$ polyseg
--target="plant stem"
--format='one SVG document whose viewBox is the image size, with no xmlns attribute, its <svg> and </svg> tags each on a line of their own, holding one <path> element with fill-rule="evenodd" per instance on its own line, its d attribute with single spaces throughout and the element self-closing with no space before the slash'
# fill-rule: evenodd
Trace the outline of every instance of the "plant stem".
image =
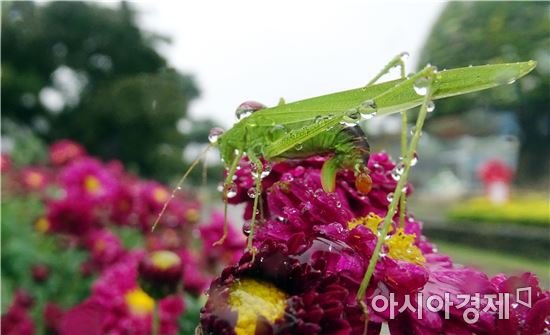
<svg viewBox="0 0 550 335">
<path fill-rule="evenodd" d="M 160 326 L 159 307 L 159 302 L 157 301 L 156 300 L 154 306 L 153 310 L 152 329 L 152 335 L 160 335 Z"/>
<path fill-rule="evenodd" d="M 403 173 L 400 178 L 395 189 L 393 198 L 389 205 L 387 214 L 386 214 L 381 232 L 379 234 L 377 242 L 364 277 L 357 293 L 356 299 L 361 302 L 364 298 L 368 284 L 371 278 L 380 255 L 380 251 L 383 243 L 384 243 L 396 211 L 397 203 L 401 197 L 403 188 L 405 186 L 410 168 L 410 162 L 416 150 L 417 145 L 421 135 L 421 132 L 427 112 L 427 105 L 431 99 L 432 93 L 433 73 L 433 69 L 428 75 L 428 82 L 427 91 L 417 119 L 415 131 L 407 154 L 404 160 L 405 165 Z"/>
<path fill-rule="evenodd" d="M 408 123 L 407 116 L 406 112 L 402 112 L 402 126 L 401 124 L 402 131 L 401 138 L 402 160 L 404 163 L 407 159 L 407 127 Z M 400 206 L 399 204 L 400 212 L 400 228 L 404 227 L 405 216 L 406 204 L 406 193 L 403 193 L 400 198 Z"/>
</svg>

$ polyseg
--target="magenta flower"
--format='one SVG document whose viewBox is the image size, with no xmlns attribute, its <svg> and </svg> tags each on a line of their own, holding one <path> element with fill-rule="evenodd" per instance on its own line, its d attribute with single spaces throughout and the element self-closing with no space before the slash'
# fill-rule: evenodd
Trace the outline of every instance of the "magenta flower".
<svg viewBox="0 0 550 335">
<path fill-rule="evenodd" d="M 212 245 L 222 237 L 224 221 L 223 213 L 216 212 L 212 214 L 210 224 L 199 226 L 199 230 L 202 242 L 202 255 L 205 257 L 207 264 L 213 265 L 220 264 L 224 266 L 236 263 L 242 255 L 245 248 L 245 244 L 246 242 L 244 236 L 236 231 L 230 223 L 227 237 L 222 245 Z"/>
<path fill-rule="evenodd" d="M 59 166 L 64 165 L 78 158 L 82 157 L 86 155 L 86 151 L 82 146 L 77 143 L 73 141 L 64 139 L 57 141 L 51 145 L 49 150 L 50 160 L 53 164 Z"/>
<path fill-rule="evenodd" d="M 49 178 L 44 168 L 38 167 L 26 167 L 21 170 L 20 175 L 20 179 L 21 183 L 25 190 L 30 191 L 41 191 L 46 188 L 49 182 Z"/>
<path fill-rule="evenodd" d="M 2 153 L 1 155 L 0 153 L 0 172 L 3 173 L 10 171 L 12 167 L 12 162 L 11 157 L 10 155 L 6 153 Z"/>
<path fill-rule="evenodd" d="M 74 161 L 65 167 L 60 173 L 60 180 L 67 193 L 67 198 L 82 199 L 95 203 L 108 204 L 112 202 L 116 195 L 119 187 L 118 181 L 111 173 L 108 169 L 103 166 L 101 162 L 92 158 L 82 158 Z"/>
<path fill-rule="evenodd" d="M 77 198 L 68 197 L 61 200 L 50 201 L 47 205 L 46 219 L 39 219 L 36 225 L 43 231 L 68 234 L 77 237 L 84 237 L 93 227 L 97 225 L 97 221 L 93 213 L 93 204 L 84 200 L 81 200 Z"/>
<path fill-rule="evenodd" d="M 327 273 L 327 264 L 340 258 L 339 252 L 326 248 L 322 250 L 306 248 L 296 245 L 287 245 L 267 240 L 262 245 L 254 260 L 250 253 L 245 254 L 237 265 L 225 269 L 220 277 L 213 282 L 209 291 L 209 298 L 201 313 L 201 334 L 258 334 L 362 334 L 364 323 L 361 312 L 357 305 L 346 304 L 349 294 L 344 281 L 339 275 Z M 369 334 L 379 334 L 380 324 L 370 324 Z"/>
<path fill-rule="evenodd" d="M 2 315 L 0 329 L 2 334 L 7 335 L 35 335 L 35 326 L 29 314 L 29 310 L 33 304 L 33 300 L 25 291 L 18 290 L 16 292 L 14 300 L 12 304 L 9 308 L 6 314 Z"/>
<path fill-rule="evenodd" d="M 184 309 L 184 304 L 181 297 L 175 296 L 166 298 L 157 302 L 143 291 L 137 284 L 137 264 L 142 257 L 142 253 L 134 252 L 128 254 L 116 264 L 106 269 L 93 285 L 91 297 L 83 303 L 68 311 L 61 323 L 62 335 L 77 334 L 90 332 L 87 328 L 92 323 L 97 334 L 151 334 L 152 315 L 154 304 L 159 303 L 160 327 L 160 333 L 164 335 L 175 335 L 178 331 L 177 321 Z"/>
<path fill-rule="evenodd" d="M 99 230 L 96 230 L 88 234 L 85 238 L 84 245 L 90 252 L 90 265 L 91 267 L 100 271 L 117 262 L 125 253 L 123 246 L 119 238 L 108 229 L 103 229 Z"/>
</svg>

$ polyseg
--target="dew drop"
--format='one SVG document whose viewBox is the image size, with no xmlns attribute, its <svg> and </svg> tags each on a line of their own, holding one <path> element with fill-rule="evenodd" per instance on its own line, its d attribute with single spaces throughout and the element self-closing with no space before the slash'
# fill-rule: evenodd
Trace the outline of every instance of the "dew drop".
<svg viewBox="0 0 550 335">
<path fill-rule="evenodd" d="M 261 174 L 260 177 L 261 179 L 265 178 L 270 174 L 272 169 L 272 165 L 268 162 L 266 163 L 265 163 Z"/>
<path fill-rule="evenodd" d="M 428 101 L 427 106 L 426 104 L 426 108 L 427 112 L 433 112 L 435 109 L 435 105 L 433 101 Z"/>
<path fill-rule="evenodd" d="M 217 142 L 219 138 L 224 132 L 223 128 L 215 127 L 210 130 L 208 137 L 209 142 L 213 144 Z"/>
<path fill-rule="evenodd" d="M 413 86 L 416 93 L 419 95 L 423 96 L 427 94 L 428 88 L 428 80 L 426 77 L 422 77 L 418 79 L 417 79 L 414 84 Z"/>
<path fill-rule="evenodd" d="M 218 192 L 223 192 L 224 186 L 223 187 L 223 182 L 220 182 L 217 186 L 217 188 L 216 188 Z"/>
<path fill-rule="evenodd" d="M 295 148 L 297 151 L 301 151 L 303 149 L 303 145 L 301 144 L 297 144 L 295 147 Z"/>
<path fill-rule="evenodd" d="M 388 202 L 392 202 L 393 200 L 394 194 L 391 192 L 387 194 L 386 198 Z"/>
<path fill-rule="evenodd" d="M 272 141 L 278 139 L 284 135 L 287 131 L 286 127 L 282 125 L 274 125 L 268 132 L 268 134 L 270 138 Z"/>
<path fill-rule="evenodd" d="M 234 183 L 227 188 L 226 198 L 232 198 L 236 196 L 237 194 L 237 189 L 238 189 L 236 184 Z"/>
<path fill-rule="evenodd" d="M 410 165 L 411 167 L 416 165 L 418 162 L 418 156 L 416 152 L 413 155 L 412 159 L 411 157 Z"/>
<path fill-rule="evenodd" d="M 259 110 L 266 108 L 266 106 L 258 102 L 254 101 L 247 101 L 242 103 L 242 104 L 238 106 L 235 112 L 236 117 L 240 120 L 246 117 Z"/>
<path fill-rule="evenodd" d="M 408 52 L 405 51 L 405 52 L 400 53 L 399 57 L 400 57 L 402 61 L 406 61 L 409 57 L 410 56 Z"/>
<path fill-rule="evenodd" d="M 515 83 L 516 79 L 514 78 L 510 79 L 508 82 L 507 80 L 507 84 L 511 84 Z"/>
<path fill-rule="evenodd" d="M 249 197 L 253 199 L 256 198 L 257 194 L 255 187 L 252 187 L 248 189 L 247 194 Z"/>
<path fill-rule="evenodd" d="M 413 126 L 410 131 L 410 134 L 414 136 L 416 131 L 416 126 Z M 419 134 L 421 137 L 423 133 L 421 130 Z"/>
<path fill-rule="evenodd" d="M 344 115 L 341 123 L 346 126 L 350 127 L 356 125 L 361 119 L 361 113 L 356 109 L 351 109 Z"/>
<path fill-rule="evenodd" d="M 360 112 L 363 118 L 366 120 L 370 119 L 376 116 L 377 110 L 377 106 L 375 101 L 370 99 L 365 101 L 361 104 Z"/>
</svg>

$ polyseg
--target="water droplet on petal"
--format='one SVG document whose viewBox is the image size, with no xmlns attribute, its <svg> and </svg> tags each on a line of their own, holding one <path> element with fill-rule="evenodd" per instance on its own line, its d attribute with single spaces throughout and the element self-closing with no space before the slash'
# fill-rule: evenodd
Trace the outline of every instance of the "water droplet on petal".
<svg viewBox="0 0 550 335">
<path fill-rule="evenodd" d="M 218 127 L 215 127 L 210 130 L 208 137 L 209 142 L 213 144 L 217 142 L 219 137 L 224 133 L 224 131 L 223 129 Z"/>
<path fill-rule="evenodd" d="M 248 189 L 247 194 L 249 197 L 253 199 L 256 198 L 257 194 L 255 187 L 252 187 Z"/>
<path fill-rule="evenodd" d="M 388 202 L 392 202 L 393 200 L 394 194 L 391 192 L 387 194 L 386 198 Z"/>
<path fill-rule="evenodd" d="M 427 78 L 425 77 L 420 77 L 422 78 L 417 79 L 414 84 L 413 86 L 416 93 L 423 96 L 427 94 L 428 88 L 428 84 L 429 82 Z"/>
<path fill-rule="evenodd" d="M 233 183 L 227 188 L 226 197 L 228 198 L 232 198 L 236 196 L 237 195 L 237 191 L 238 189 L 236 184 L 234 183 Z"/>
<path fill-rule="evenodd" d="M 267 161 L 264 165 L 263 170 L 260 176 L 261 179 L 265 178 L 270 174 L 272 169 L 272 165 L 268 162 Z"/>
</svg>

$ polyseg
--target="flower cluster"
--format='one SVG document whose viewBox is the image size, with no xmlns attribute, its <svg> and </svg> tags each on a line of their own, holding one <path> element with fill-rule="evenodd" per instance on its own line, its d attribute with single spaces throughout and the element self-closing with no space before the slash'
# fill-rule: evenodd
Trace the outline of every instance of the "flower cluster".
<svg viewBox="0 0 550 335">
<path fill-rule="evenodd" d="M 300 161 L 285 161 L 266 168 L 272 172 L 262 180 L 261 212 L 255 213 L 257 223 L 254 238 L 254 249 L 244 254 L 236 265 L 226 268 L 210 287 L 208 301 L 201 313 L 201 324 L 197 331 L 206 334 L 363 334 L 366 326 L 369 335 L 379 333 L 383 323 L 387 324 L 391 334 L 538 334 L 548 330 L 550 292 L 541 290 L 535 277 L 530 273 L 508 278 L 503 275 L 490 278 L 483 272 L 456 264 L 447 256 L 440 254 L 422 233 L 422 223 L 407 212 L 401 225 L 398 211 L 391 221 L 390 233 L 383 242 L 379 258 L 361 304 L 356 299 L 365 272 L 374 252 L 386 214 L 399 178 L 398 165 L 385 153 L 376 153 L 370 156 L 368 167 L 371 172 L 372 190 L 366 195 L 357 191 L 351 170 L 338 173 L 335 193 L 324 193 L 320 180 L 320 171 L 325 157 L 315 157 Z M 414 301 L 420 297 L 448 298 L 455 303 L 461 295 L 470 294 L 486 295 L 510 293 L 522 285 L 530 287 L 533 309 L 517 308 L 517 303 L 510 301 L 511 318 L 499 319 L 497 313 L 488 309 L 488 301 L 482 298 L 479 303 L 453 304 L 447 317 L 444 312 L 426 308 L 426 301 Z M 245 220 L 252 218 L 252 199 L 248 195 L 254 186 L 253 167 L 245 158 L 237 170 L 230 204 L 246 203 Z M 396 309 L 403 311 L 392 317 L 389 310 L 373 309 L 373 300 L 392 295 L 396 301 Z M 407 302 L 423 307 L 421 318 L 404 307 Z M 461 316 L 468 312 L 479 314 L 479 319 L 471 324 Z M 412 186 L 407 184 L 405 194 L 412 194 Z M 243 231 L 249 232 L 246 222 Z"/>
<path fill-rule="evenodd" d="M 45 288 L 47 300 L 34 305 L 17 295 L 7 313 L 2 316 L 2 334 L 31 334 L 42 333 L 42 326 L 52 334 L 149 334 L 153 326 L 154 308 L 159 310 L 159 334 L 181 334 L 180 320 L 185 310 L 185 299 L 197 300 L 204 291 L 215 273 L 239 259 L 243 252 L 245 237 L 231 230 L 227 245 L 211 247 L 214 236 L 220 237 L 223 232 L 223 215 L 215 212 L 205 220 L 201 219 L 201 205 L 191 193 L 178 192 L 174 195 L 169 188 L 155 181 L 144 180 L 126 171 L 119 161 L 104 162 L 88 155 L 82 146 L 69 140 L 61 140 L 50 147 L 49 163 L 19 167 L 4 153 L 1 158 L 3 191 L 12 199 L 36 199 L 42 204 L 43 210 L 30 224 L 39 239 L 51 241 L 59 252 L 78 250 L 86 256 L 75 268 L 74 277 L 60 279 L 54 269 L 55 261 L 35 264 L 27 270 L 33 284 Z M 72 304 L 56 300 L 53 287 L 61 284 L 71 286 L 68 281 L 91 283 L 89 295 Z M 171 198 L 155 232 L 151 231 L 152 225 L 164 205 Z M 23 285 L 29 294 L 34 294 L 34 288 Z M 206 242 L 196 243 L 198 237 Z M 30 315 L 40 315 L 38 320 Z"/>
</svg>

